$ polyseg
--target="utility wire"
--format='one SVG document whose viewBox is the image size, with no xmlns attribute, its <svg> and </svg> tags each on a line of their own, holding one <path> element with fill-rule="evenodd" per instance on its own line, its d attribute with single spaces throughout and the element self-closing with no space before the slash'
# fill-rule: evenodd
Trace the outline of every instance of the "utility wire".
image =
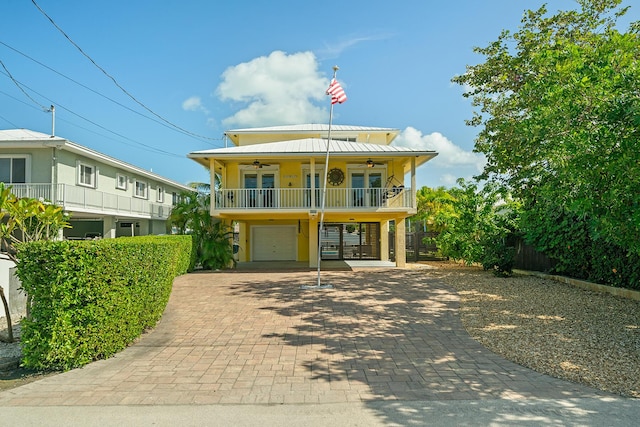
<svg viewBox="0 0 640 427">
<path fill-rule="evenodd" d="M 21 85 L 13 76 L 7 68 L 2 60 L 0 60 L 0 64 L 4 70 L 5 70 L 6 74 L 24 95 L 34 103 L 40 107 L 41 107 L 43 111 L 47 112 L 48 110 L 49 109 L 38 102 L 27 93 Z"/>
<path fill-rule="evenodd" d="M 85 85 L 37 60 L 15 48 L 1 41 L 0 44 L 8 48 L 39 65 L 64 78 L 89 91 L 129 111 L 163 126 L 167 128 L 180 133 L 184 133 L 177 129 L 152 117 L 148 116 L 125 105 Z M 207 140 L 222 140 L 222 138 L 207 138 Z M 207 141 L 203 141 L 209 144 L 215 146 L 215 145 Z M 201 140 L 203 139 L 199 138 L 197 139 Z"/>
<path fill-rule="evenodd" d="M 131 142 L 142 146 L 148 149 L 157 153 L 174 157 L 182 158 L 185 156 L 163 150 L 157 148 L 134 140 L 126 136 L 111 130 L 91 120 L 86 118 L 59 104 L 57 104 L 59 107 L 81 119 L 86 121 L 97 127 L 113 134 L 119 137 Z"/>
<path fill-rule="evenodd" d="M 57 120 L 68 124 L 99 136 L 122 144 L 132 146 L 125 142 L 121 141 L 100 133 L 93 130 L 70 121 L 63 118 L 57 117 Z M 126 139 L 142 147 L 141 149 L 145 151 L 153 152 L 164 155 L 168 155 L 179 158 L 183 158 L 184 156 L 174 153 L 167 152 L 147 145 L 123 136 Z M 15 97 L 1 90 L 0 89 L 0 94 L 5 95 L 5 96 L 25 105 L 26 107 L 37 109 L 33 105 Z M 88 121 L 93 124 L 94 123 L 64 107 L 60 107 L 63 109 L 70 112 L 70 113 Z M 21 127 L 11 122 L 7 119 L 1 116 L 0 117 L 10 123 L 15 128 Z M 99 125 L 97 126 L 106 130 L 109 132 L 119 136 L 119 134 L 103 127 Z"/>
<path fill-rule="evenodd" d="M 31 0 L 34 5 L 50 22 L 72 45 L 78 49 L 80 53 L 84 56 L 107 77 L 124 93 L 139 105 L 161 120 L 184 133 L 194 137 L 210 140 L 219 140 L 217 139 L 193 133 L 175 124 L 156 113 L 139 100 L 118 83 L 118 81 L 99 65 L 77 44 L 67 35 L 45 11 L 37 4 L 35 0 Z"/>
<path fill-rule="evenodd" d="M 8 97 L 31 108 L 38 109 L 34 107 L 32 103 L 28 103 L 9 94 L 1 90 L 0 89 L 0 94 L 2 94 Z"/>
<path fill-rule="evenodd" d="M 109 129 L 71 110 L 60 104 L 55 104 L 60 108 L 79 118 L 88 122 L 95 126 L 130 142 L 140 146 L 147 151 L 178 158 L 184 158 L 184 156 L 176 153 L 168 152 L 132 139 Z M 0 90 L 0 94 L 4 95 L 28 106 L 34 108 L 32 105 L 20 100 L 5 92 Z M 57 119 L 71 124 L 94 133 L 96 133 L 81 126 L 72 123 L 58 117 Z M 45 99 L 47 98 L 25 85 L 24 86 Z M 18 126 L 11 124 L 15 127 L 18 128 Z M 5 73 L 0 72 L 1 74 Z"/>
<path fill-rule="evenodd" d="M 3 116 L 0 115 L 0 119 L 4 120 L 5 121 L 10 124 L 13 128 L 17 128 L 19 127 L 8 119 Z"/>
</svg>

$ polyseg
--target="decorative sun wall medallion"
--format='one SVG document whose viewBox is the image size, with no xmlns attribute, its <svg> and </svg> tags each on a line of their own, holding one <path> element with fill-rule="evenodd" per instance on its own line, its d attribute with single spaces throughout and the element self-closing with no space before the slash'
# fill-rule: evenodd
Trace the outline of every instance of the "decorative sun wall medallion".
<svg viewBox="0 0 640 427">
<path fill-rule="evenodd" d="M 334 168 L 329 171 L 327 178 L 329 183 L 334 186 L 340 185 L 344 180 L 344 173 L 341 169 L 337 168 Z"/>
</svg>

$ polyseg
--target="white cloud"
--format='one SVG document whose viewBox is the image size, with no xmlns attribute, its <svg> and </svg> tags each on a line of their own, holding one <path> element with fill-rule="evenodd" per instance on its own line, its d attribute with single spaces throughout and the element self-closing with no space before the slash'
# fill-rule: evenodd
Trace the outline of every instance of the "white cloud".
<svg viewBox="0 0 640 427">
<path fill-rule="evenodd" d="M 317 52 L 321 57 L 326 59 L 338 57 L 344 51 L 362 42 L 374 41 L 387 39 L 391 37 L 389 34 L 376 34 L 378 35 L 358 36 L 354 36 L 331 44 L 325 43 L 325 47 Z"/>
<path fill-rule="evenodd" d="M 318 62 L 313 52 L 303 52 L 290 54 L 280 51 L 275 51 L 267 56 L 262 56 L 226 69 L 222 75 L 222 80 L 216 89 L 215 94 L 220 100 L 230 103 L 236 112 L 221 121 L 226 128 L 269 126 L 306 123 L 326 123 L 328 110 L 315 104 L 327 100 L 326 91 L 329 79 L 318 72 Z M 481 172 L 486 162 L 483 155 L 464 150 L 438 132 L 425 135 L 420 131 L 412 127 L 407 127 L 394 141 L 394 145 L 438 151 L 439 155 L 418 171 L 418 186 L 426 185 L 434 187 L 441 185 L 448 187 L 455 186 L 456 179 L 460 177 L 470 179 Z M 200 105 L 194 100 L 193 107 Z"/>
<path fill-rule="evenodd" d="M 454 187 L 458 178 L 470 180 L 481 172 L 486 162 L 484 155 L 467 151 L 456 145 L 438 131 L 424 136 L 422 132 L 412 127 L 408 127 L 394 140 L 393 145 L 402 146 L 416 149 L 431 150 L 438 152 L 438 156 L 428 162 L 418 170 L 418 187 L 424 186 L 435 187 L 441 186 L 448 187 Z"/>
<path fill-rule="evenodd" d="M 445 173 L 441 175 L 439 181 L 442 186 L 450 188 L 456 186 L 456 182 L 459 177 L 450 173 Z M 465 178 L 465 180 L 469 180 L 473 177 L 469 176 L 468 176 L 463 178 Z"/>
<path fill-rule="evenodd" d="M 476 173 L 481 172 L 486 162 L 484 155 L 470 151 L 466 151 L 452 142 L 439 132 L 434 132 L 424 136 L 422 132 L 412 127 L 407 127 L 393 142 L 394 145 L 420 149 L 434 150 L 439 153 L 437 157 L 429 162 L 443 168 L 471 167 L 475 169 Z"/>
<path fill-rule="evenodd" d="M 182 105 L 183 110 L 188 111 L 200 111 L 206 113 L 204 114 L 208 114 L 208 111 L 203 105 L 200 97 L 196 96 L 192 96 L 183 102 Z"/>
<path fill-rule="evenodd" d="M 301 123 L 316 123 L 326 121 L 327 109 L 316 106 L 312 101 L 319 101 L 327 98 L 325 93 L 329 80 L 318 72 L 318 65 L 315 55 L 311 52 L 303 52 L 290 54 L 280 51 L 275 51 L 267 56 L 262 56 L 226 69 L 222 75 L 222 81 L 217 88 L 215 94 L 223 101 L 233 101 L 246 105 L 233 115 L 224 119 L 222 123 L 226 126 L 250 127 L 255 126 L 268 126 Z"/>
</svg>

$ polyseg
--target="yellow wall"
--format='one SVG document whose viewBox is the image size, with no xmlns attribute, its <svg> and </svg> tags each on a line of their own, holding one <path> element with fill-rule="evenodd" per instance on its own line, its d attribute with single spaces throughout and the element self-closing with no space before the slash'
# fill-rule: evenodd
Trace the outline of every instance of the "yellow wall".
<svg viewBox="0 0 640 427">
<path fill-rule="evenodd" d="M 239 146 L 243 146 L 257 144 L 273 142 L 294 140 L 298 139 L 313 138 L 320 138 L 320 134 L 272 134 L 266 133 L 264 134 L 240 134 L 238 140 Z"/>
<path fill-rule="evenodd" d="M 310 170 L 309 158 L 302 159 L 282 160 L 271 160 L 265 159 L 258 159 L 263 163 L 279 167 L 278 179 L 280 188 L 304 188 L 306 184 L 303 170 Z M 243 188 L 242 177 L 242 168 L 249 172 L 254 171 L 266 171 L 270 169 L 254 169 L 250 166 L 253 160 L 249 160 L 236 163 L 227 162 L 223 172 L 223 184 L 224 188 Z M 345 174 L 345 178 L 342 184 L 335 186 L 329 185 L 330 188 L 348 188 L 349 184 L 349 176 L 348 172 L 354 168 L 361 168 L 366 171 L 363 162 L 330 159 L 329 170 L 336 168 L 340 168 Z M 386 177 L 394 175 L 393 185 L 402 185 L 404 182 L 404 171 L 400 161 L 389 161 L 386 170 Z M 319 159 L 316 159 L 315 167 L 317 172 L 324 171 L 324 159 Z M 320 176 L 321 181 L 325 176 Z M 382 172 L 386 169 L 381 168 Z"/>
<path fill-rule="evenodd" d="M 306 133 L 286 133 L 282 134 L 276 133 L 248 134 L 238 134 L 237 138 L 238 146 L 242 146 L 265 143 L 283 141 L 287 141 L 299 139 L 316 138 L 327 138 L 326 132 L 310 132 Z M 395 135 L 393 133 L 381 132 L 358 132 L 360 133 L 334 131 L 332 134 L 332 139 L 343 139 L 347 137 L 352 138 L 355 136 L 357 142 L 388 145 L 392 140 Z"/>
</svg>

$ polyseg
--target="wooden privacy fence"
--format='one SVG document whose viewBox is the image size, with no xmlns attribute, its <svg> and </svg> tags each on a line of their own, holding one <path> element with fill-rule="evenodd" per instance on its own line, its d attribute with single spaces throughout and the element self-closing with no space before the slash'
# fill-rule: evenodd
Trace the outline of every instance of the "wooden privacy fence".
<svg viewBox="0 0 640 427">
<path fill-rule="evenodd" d="M 544 254 L 535 250 L 533 246 L 525 243 L 523 239 L 517 237 L 512 239 L 510 243 L 515 248 L 515 253 L 514 268 L 524 270 L 548 272 L 556 265 L 555 261 Z M 413 262 L 431 260 L 438 260 L 443 259 L 437 255 L 437 247 L 435 243 L 425 243 L 425 238 L 432 238 L 436 237 L 438 233 L 434 232 L 420 232 L 407 232 L 405 237 L 406 259 L 409 262 Z M 391 260 L 395 261 L 395 234 L 393 231 L 389 233 L 389 256 Z"/>
<path fill-rule="evenodd" d="M 412 262 L 430 260 L 437 260 L 442 259 L 437 256 L 437 246 L 433 243 L 425 243 L 425 238 L 432 238 L 438 235 L 434 232 L 421 232 L 406 232 L 405 239 L 406 260 Z M 395 232 L 389 232 L 389 256 L 391 260 L 395 261 Z"/>
<path fill-rule="evenodd" d="M 524 270 L 544 272 L 548 272 L 555 266 L 556 262 L 544 254 L 538 251 L 531 245 L 526 244 L 522 238 L 517 237 L 513 239 L 513 245 L 515 249 L 515 257 L 514 268 Z"/>
</svg>

